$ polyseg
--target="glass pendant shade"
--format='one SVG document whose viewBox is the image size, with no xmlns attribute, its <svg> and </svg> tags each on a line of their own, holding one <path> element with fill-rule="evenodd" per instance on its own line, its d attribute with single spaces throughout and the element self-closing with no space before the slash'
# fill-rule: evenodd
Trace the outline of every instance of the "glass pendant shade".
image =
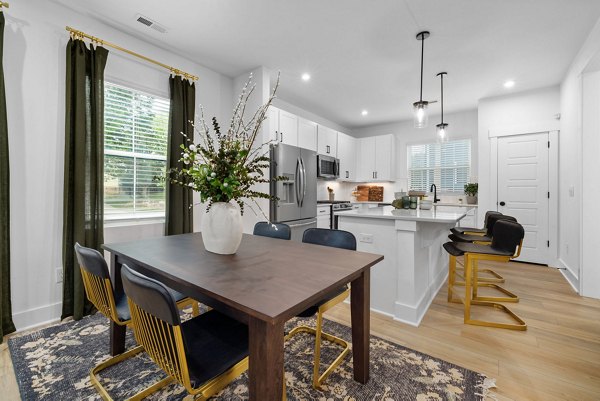
<svg viewBox="0 0 600 401">
<path fill-rule="evenodd" d="M 442 123 L 436 125 L 436 137 L 438 142 L 444 142 L 448 141 L 448 124 L 444 123 Z"/>
<path fill-rule="evenodd" d="M 428 116 L 427 112 L 428 102 L 419 102 L 413 103 L 414 111 L 414 128 L 423 128 L 427 127 L 428 123 Z"/>
</svg>

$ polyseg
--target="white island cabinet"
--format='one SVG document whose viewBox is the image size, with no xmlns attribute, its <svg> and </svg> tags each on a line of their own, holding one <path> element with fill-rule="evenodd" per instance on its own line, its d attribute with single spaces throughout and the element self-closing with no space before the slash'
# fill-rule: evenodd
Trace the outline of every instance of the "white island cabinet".
<svg viewBox="0 0 600 401">
<path fill-rule="evenodd" d="M 338 223 L 339 229 L 348 231 L 354 234 L 357 240 L 357 250 L 384 255 L 384 260 L 371 270 L 371 310 L 388 315 L 399 321 L 418 326 L 433 299 L 446 280 L 448 272 L 448 256 L 442 246 L 448 239 L 449 230 L 466 215 L 467 208 L 457 208 L 452 212 L 444 212 L 435 210 L 396 210 L 392 207 L 378 207 L 347 211 L 338 214 Z"/>
</svg>

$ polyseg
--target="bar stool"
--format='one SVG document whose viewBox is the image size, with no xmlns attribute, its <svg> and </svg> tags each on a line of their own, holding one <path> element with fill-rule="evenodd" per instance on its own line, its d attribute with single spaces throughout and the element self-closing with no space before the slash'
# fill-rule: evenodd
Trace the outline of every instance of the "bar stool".
<svg viewBox="0 0 600 401">
<path fill-rule="evenodd" d="M 443 245 L 447 252 L 453 257 L 454 263 L 449 266 L 448 297 L 448 302 L 462 302 L 454 298 L 453 289 L 455 284 L 456 256 L 465 256 L 465 296 L 463 301 L 464 307 L 464 323 L 468 324 L 517 330 L 526 330 L 527 326 L 524 321 L 507 307 L 497 302 L 489 301 L 487 297 L 478 297 L 477 292 L 478 268 L 477 261 L 482 260 L 508 262 L 520 255 L 524 236 L 524 228 L 519 224 L 510 220 L 500 220 L 495 223 L 491 245 L 484 245 L 462 242 L 448 242 Z M 471 319 L 471 305 L 493 307 L 504 312 L 512 318 L 516 323 L 512 324 Z"/>
<path fill-rule="evenodd" d="M 450 231 L 454 234 L 460 234 L 481 235 L 485 235 L 487 231 L 487 224 L 489 216 L 494 214 L 501 215 L 503 214 L 501 212 L 493 211 L 487 211 L 484 218 L 484 228 L 457 227 L 453 227 Z"/>
<path fill-rule="evenodd" d="M 515 217 L 503 215 L 502 213 L 492 211 L 487 211 L 485 218 L 485 232 L 482 234 L 471 234 L 468 232 L 460 232 L 455 229 L 451 229 L 452 233 L 448 238 L 455 242 L 467 242 L 487 245 L 491 243 L 493 226 L 498 219 L 506 219 L 516 221 Z M 480 277 L 478 283 L 505 283 L 505 279 L 498 273 L 491 269 L 483 269 L 479 272 L 484 272 L 493 277 Z"/>
</svg>

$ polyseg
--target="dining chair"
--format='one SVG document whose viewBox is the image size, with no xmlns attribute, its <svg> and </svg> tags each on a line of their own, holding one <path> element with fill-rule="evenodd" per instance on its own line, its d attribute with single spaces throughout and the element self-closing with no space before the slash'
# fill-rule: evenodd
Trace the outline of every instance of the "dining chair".
<svg viewBox="0 0 600 401">
<path fill-rule="evenodd" d="M 253 235 L 256 235 L 280 239 L 289 240 L 291 239 L 291 228 L 287 224 L 281 223 L 257 222 L 254 227 L 253 231 Z"/>
<path fill-rule="evenodd" d="M 186 400 L 202 399 L 207 400 L 248 369 L 248 326 L 213 309 L 182 323 L 172 293 L 163 283 L 134 271 L 124 264 L 121 271 L 123 285 L 131 312 L 135 339 L 142 346 L 153 361 L 168 375 L 154 386 L 162 386 L 164 382 L 175 381 L 184 386 L 188 394 Z"/>
<path fill-rule="evenodd" d="M 83 247 L 77 242 L 74 247 L 81 273 L 87 298 L 97 309 L 101 313 L 116 324 L 122 326 L 132 326 L 130 310 L 127 303 L 127 298 L 123 292 L 115 294 L 107 264 L 101 253 L 94 249 Z M 97 376 L 99 372 L 137 354 L 142 351 L 143 347 L 136 347 L 130 350 L 109 359 L 92 368 L 90 372 L 90 380 L 104 399 L 108 400 L 112 399 L 105 388 L 101 384 Z M 178 307 L 183 308 L 191 305 L 194 317 L 199 314 L 199 307 L 196 301 L 169 288 L 172 297 L 176 300 Z M 158 388 L 152 387 L 143 390 L 135 396 L 145 397 Z"/>
<path fill-rule="evenodd" d="M 464 256 L 465 282 L 465 296 L 462 301 L 454 298 L 453 293 L 453 287 L 455 283 L 455 263 L 449 267 L 448 292 L 448 302 L 464 302 L 464 323 L 468 324 L 517 330 L 526 330 L 527 326 L 523 320 L 508 308 L 497 301 L 499 297 L 478 297 L 478 260 L 507 262 L 520 256 L 524 237 L 524 229 L 519 223 L 509 220 L 498 220 L 494 226 L 492 240 L 490 245 L 461 242 L 447 242 L 443 246 L 455 261 L 457 256 Z M 509 315 L 517 323 L 511 324 L 471 319 L 471 305 L 493 307 Z"/>
<path fill-rule="evenodd" d="M 315 336 L 315 340 L 313 374 L 313 387 L 319 389 L 327 378 L 343 360 L 350 351 L 350 346 L 348 342 L 338 337 L 328 333 L 323 332 L 323 314 L 336 305 L 344 301 L 350 295 L 350 288 L 346 285 L 334 291 L 317 303 L 299 314 L 298 317 L 308 318 L 316 315 L 316 326 L 315 328 L 304 325 L 298 326 L 291 330 L 286 336 L 286 340 L 300 333 L 307 333 Z M 303 235 L 303 242 L 313 244 L 352 250 L 356 250 L 356 239 L 353 234 L 348 231 L 317 228 L 306 229 Z M 320 374 L 320 369 L 321 347 L 323 339 L 336 344 L 340 345 L 343 349 L 336 358 L 326 369 L 323 374 Z"/>
</svg>

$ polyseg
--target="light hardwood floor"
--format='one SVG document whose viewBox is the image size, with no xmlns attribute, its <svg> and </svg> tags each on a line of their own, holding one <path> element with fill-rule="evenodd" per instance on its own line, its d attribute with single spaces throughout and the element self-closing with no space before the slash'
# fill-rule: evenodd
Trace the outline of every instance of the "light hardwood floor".
<svg viewBox="0 0 600 401">
<path fill-rule="evenodd" d="M 418 329 L 398 322 L 373 312 L 371 318 L 372 334 L 425 353 L 485 374 L 496 379 L 497 389 L 492 393 L 501 401 L 539 400 L 544 401 L 562 400 L 585 401 L 600 401 L 600 301 L 578 296 L 556 269 L 517 263 L 504 264 L 482 263 L 481 266 L 490 265 L 507 279 L 505 286 L 521 296 L 521 303 L 508 305 L 528 323 L 528 330 L 524 332 L 464 325 L 462 321 L 462 305 L 446 303 L 446 288 L 440 290 Z M 6 344 L 1 344 L 0 349 L 0 399 L 10 401 L 19 399 L 17 386 Z M 349 309 L 344 303 L 327 313 L 326 318 L 346 324 L 350 324 Z M 477 312 L 480 318 L 488 317 L 503 318 L 487 308 Z"/>
</svg>

